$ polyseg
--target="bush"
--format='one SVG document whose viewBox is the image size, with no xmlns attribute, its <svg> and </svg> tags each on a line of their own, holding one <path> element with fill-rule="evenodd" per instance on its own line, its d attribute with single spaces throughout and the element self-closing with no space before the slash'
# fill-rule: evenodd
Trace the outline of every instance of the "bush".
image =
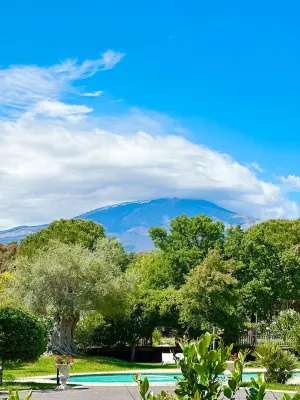
<svg viewBox="0 0 300 400">
<path fill-rule="evenodd" d="M 156 329 L 155 329 L 152 334 L 152 338 L 153 346 L 155 347 L 159 346 L 162 342 L 163 336 L 162 332 Z"/>
<path fill-rule="evenodd" d="M 42 325 L 35 316 L 21 309 L 8 308 L 0 309 L 0 358 L 3 365 L 7 361 L 13 361 L 26 362 L 35 361 L 44 352 L 45 346 L 45 331 Z"/>
<path fill-rule="evenodd" d="M 281 349 L 278 344 L 271 342 L 267 342 L 266 344 L 262 345 L 256 347 L 256 353 L 257 359 L 256 363 L 265 368 L 266 368 L 266 372 L 265 377 L 266 382 L 272 382 L 284 384 L 286 383 L 288 379 L 292 377 L 292 371 L 296 368 L 297 362 L 297 358 L 292 354 L 287 351 Z"/>
</svg>

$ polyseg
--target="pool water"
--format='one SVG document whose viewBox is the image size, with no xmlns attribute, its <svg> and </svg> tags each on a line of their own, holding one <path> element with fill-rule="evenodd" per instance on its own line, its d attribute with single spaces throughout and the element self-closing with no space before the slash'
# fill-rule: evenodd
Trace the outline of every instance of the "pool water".
<svg viewBox="0 0 300 400">
<path fill-rule="evenodd" d="M 134 383 L 134 373 L 128 373 L 120 374 L 108 373 L 106 374 L 97 374 L 73 375 L 68 379 L 68 383 L 129 383 Z M 150 383 L 172 383 L 176 382 L 175 376 L 181 377 L 181 374 L 177 374 L 175 373 L 148 373 L 142 374 L 142 377 L 148 376 L 147 377 Z M 243 375 L 243 381 L 249 381 L 252 377 L 257 378 L 258 374 L 256 373 L 245 372 Z M 300 375 L 300 373 L 295 373 L 295 377 Z"/>
</svg>

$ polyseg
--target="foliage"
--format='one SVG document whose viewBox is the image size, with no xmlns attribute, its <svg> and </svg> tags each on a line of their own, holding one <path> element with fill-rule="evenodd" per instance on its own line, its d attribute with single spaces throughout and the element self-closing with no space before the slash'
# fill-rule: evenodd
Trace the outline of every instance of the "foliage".
<svg viewBox="0 0 300 400">
<path fill-rule="evenodd" d="M 227 243 L 225 239 L 224 247 L 229 257 L 233 257 L 241 262 L 243 267 L 238 270 L 236 276 L 239 282 L 240 292 L 239 296 L 242 300 L 243 310 L 248 315 L 255 314 L 264 319 L 272 317 L 280 307 L 282 300 L 299 298 L 300 278 L 300 261 L 298 244 L 300 237 L 299 233 L 300 221 L 276 220 L 270 220 L 251 227 L 243 234 L 231 231 Z"/>
<path fill-rule="evenodd" d="M 297 358 L 292 354 L 287 351 L 281 349 L 279 345 L 273 342 L 266 342 L 266 344 L 261 345 L 257 346 L 255 352 L 258 364 L 266 369 L 265 379 L 267 383 L 268 382 L 286 383 L 288 379 L 292 377 L 292 371 L 296 368 L 297 362 Z"/>
<path fill-rule="evenodd" d="M 228 385 L 222 385 L 221 378 L 227 367 L 227 361 L 231 354 L 232 346 L 226 347 L 221 343 L 216 350 L 211 349 L 213 342 L 216 338 L 213 334 L 205 333 L 197 342 L 183 343 L 181 345 L 183 352 L 183 359 L 179 360 L 178 365 L 181 368 L 182 378 L 177 378 L 177 381 L 175 393 L 178 399 L 213 400 L 220 399 L 224 396 L 231 399 L 239 388 L 242 378 L 243 367 L 247 353 L 241 354 L 234 362 L 234 368 L 228 381 Z M 149 383 L 146 377 L 143 381 L 138 374 L 135 379 L 139 386 L 140 395 L 142 400 L 156 400 L 160 397 L 155 396 L 149 390 Z M 161 398 L 174 398 L 172 397 L 167 397 L 162 393 Z"/>
<path fill-rule="evenodd" d="M 11 361 L 23 362 L 34 361 L 42 354 L 45 348 L 45 333 L 43 328 L 36 317 L 26 311 L 7 307 L 0 309 L 0 358 L 3 370 L 6 362 Z M 2 384 L 2 375 L 0 383 Z"/>
<path fill-rule="evenodd" d="M 2 308 L 0 311 L 0 358 L 2 362 L 11 361 L 19 361 L 26 362 L 35 360 L 44 352 L 45 337 L 45 333 L 43 328 L 37 318 L 28 312 L 20 309 L 8 308 Z"/>
<path fill-rule="evenodd" d="M 251 378 L 251 388 L 249 392 L 248 393 L 247 400 L 264 400 L 265 396 L 266 383 L 262 381 L 262 376 L 258 376 L 260 377 L 256 380 L 253 378 Z"/>
<path fill-rule="evenodd" d="M 294 336 L 294 331 L 299 329 L 295 329 L 296 325 L 300 324 L 300 314 L 294 310 L 290 309 L 282 311 L 281 311 L 277 317 L 273 318 L 273 321 L 271 325 L 271 329 L 274 334 L 279 336 L 281 338 L 285 339 L 290 338 Z"/>
<path fill-rule="evenodd" d="M 212 219 L 202 214 L 202 215 L 189 218 L 184 215 L 175 218 L 171 221 L 169 231 L 161 227 L 154 227 L 149 230 L 149 234 L 154 243 L 155 247 L 163 252 L 165 257 L 171 268 L 170 279 L 170 283 L 176 287 L 181 286 L 184 282 L 184 276 L 192 269 L 202 262 L 210 249 L 221 246 L 224 238 L 224 225 L 220 222 L 213 222 Z"/>
<path fill-rule="evenodd" d="M 18 249 L 18 245 L 16 242 L 12 242 L 6 245 L 0 243 L 0 272 L 10 271 L 13 267 L 15 259 L 16 259 Z"/>
<path fill-rule="evenodd" d="M 163 337 L 163 335 L 161 331 L 157 329 L 155 329 L 152 334 L 152 342 L 154 347 L 158 346 L 162 343 Z"/>
<path fill-rule="evenodd" d="M 73 342 L 75 328 L 81 311 L 101 310 L 105 314 L 114 315 L 123 310 L 126 306 L 131 286 L 122 276 L 121 266 L 117 264 L 118 257 L 114 257 L 116 247 L 114 242 L 104 238 L 92 252 L 78 245 L 69 245 L 55 241 L 49 242 L 47 249 L 38 251 L 34 260 L 23 257 L 19 258 L 15 278 L 16 289 L 23 303 L 35 311 L 43 315 L 50 315 L 54 317 L 54 326 L 51 334 L 50 349 L 63 354 L 76 352 Z"/>
<path fill-rule="evenodd" d="M 127 271 L 127 273 L 133 277 L 136 281 L 139 287 L 144 290 L 153 289 L 163 289 L 169 286 L 171 280 L 170 275 L 171 267 L 163 252 L 159 251 L 153 251 L 149 253 L 142 253 L 138 255 L 133 261 Z"/>
<path fill-rule="evenodd" d="M 0 307 L 6 307 L 11 306 L 15 304 L 15 297 L 13 291 L 11 291 L 12 274 L 9 272 L 2 272 L 4 273 L 0 273 Z"/>
<path fill-rule="evenodd" d="M 151 393 L 149 390 L 149 382 L 147 377 L 146 376 L 143 380 L 140 374 L 136 374 L 135 378 L 134 378 L 138 385 L 138 388 L 141 400 L 172 400 L 174 399 L 173 395 L 169 392 L 162 391 L 160 394 L 154 395 L 152 391 Z"/>
<path fill-rule="evenodd" d="M 8 396 L 7 400 L 18 400 L 20 399 L 18 391 L 14 392 L 13 392 L 10 388 L 8 392 Z M 32 392 L 31 390 L 29 394 L 25 396 L 24 400 L 29 400 L 31 398 Z"/>
<path fill-rule="evenodd" d="M 211 350 L 212 343 L 216 337 L 211 334 L 207 333 L 201 336 L 198 342 L 191 342 L 187 344 L 183 343 L 181 345 L 183 352 L 183 359 L 179 360 L 178 364 L 181 369 L 183 377 L 178 379 L 177 388 L 175 392 L 178 396 L 196 399 L 217 399 L 222 397 L 222 392 L 229 400 L 237 390 L 242 379 L 243 364 L 240 359 L 234 360 L 234 368 L 231 374 L 231 378 L 225 386 L 220 381 L 221 376 L 227 368 L 227 361 L 231 354 L 232 346 L 226 347 L 221 343 L 216 350 Z"/>
<path fill-rule="evenodd" d="M 181 319 L 195 329 L 206 330 L 212 330 L 212 326 L 217 326 L 220 328 L 227 328 L 227 335 L 232 331 L 238 332 L 237 325 L 241 322 L 237 314 L 234 306 L 236 299 L 236 294 L 235 289 L 237 282 L 233 275 L 238 265 L 233 260 L 225 261 L 223 260 L 218 250 L 211 250 L 208 255 L 200 265 L 190 272 L 185 284 L 181 289 L 181 307 L 180 311 Z"/>
<path fill-rule="evenodd" d="M 103 226 L 90 220 L 74 219 L 66 220 L 62 219 L 53 222 L 46 228 L 34 234 L 28 236 L 22 240 L 19 249 L 20 255 L 29 257 L 33 257 L 37 250 L 41 249 L 48 245 L 50 241 L 56 240 L 66 244 L 75 245 L 80 245 L 90 250 L 94 250 L 96 246 L 97 241 L 105 236 Z"/>
</svg>

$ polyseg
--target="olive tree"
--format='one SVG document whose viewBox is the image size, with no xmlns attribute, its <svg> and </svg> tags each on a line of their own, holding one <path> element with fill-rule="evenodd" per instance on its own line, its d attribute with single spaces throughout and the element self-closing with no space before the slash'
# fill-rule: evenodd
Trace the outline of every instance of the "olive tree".
<svg viewBox="0 0 300 400">
<path fill-rule="evenodd" d="M 72 245 L 54 241 L 50 242 L 45 250 L 38 251 L 34 259 L 23 257 L 18 258 L 18 264 L 15 274 L 15 284 L 24 304 L 40 314 L 53 316 L 53 328 L 49 336 L 48 351 L 63 354 L 69 353 L 73 354 L 77 352 L 74 343 L 74 334 L 76 326 L 80 318 L 81 313 L 96 310 L 100 311 L 105 315 L 118 313 L 126 306 L 130 293 L 130 284 L 124 279 L 120 265 L 123 261 L 123 249 L 115 245 L 115 240 L 104 238 L 98 244 L 93 252 L 78 245 Z"/>
<path fill-rule="evenodd" d="M 0 308 L 0 357 L 2 366 L 0 376 L 0 383 L 2 383 L 2 375 L 5 362 L 10 361 L 29 362 L 34 361 L 43 353 L 45 346 L 45 332 L 42 325 L 35 316 L 26 311 L 7 307 L 7 308 Z"/>
</svg>

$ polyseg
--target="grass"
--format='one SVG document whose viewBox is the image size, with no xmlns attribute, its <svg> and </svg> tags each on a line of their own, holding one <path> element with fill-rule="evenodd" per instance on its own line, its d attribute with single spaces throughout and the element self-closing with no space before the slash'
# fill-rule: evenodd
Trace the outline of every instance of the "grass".
<svg viewBox="0 0 300 400">
<path fill-rule="evenodd" d="M 100 357 L 93 357 L 84 356 L 76 358 L 70 373 L 105 372 L 116 371 L 165 368 L 177 368 L 173 365 L 166 365 L 150 363 L 132 363 L 112 358 Z M 19 364 L 21 363 L 6 363 L 4 367 L 4 375 L 3 379 L 7 381 L 34 376 L 52 375 L 56 375 L 56 370 L 54 366 L 56 358 L 56 356 L 41 356 L 37 362 L 33 363 Z"/>
<path fill-rule="evenodd" d="M 43 383 L 29 382 L 23 383 L 17 382 L 10 381 L 6 382 L 3 382 L 3 384 L 0 388 L 0 392 L 5 391 L 12 389 L 13 391 L 17 390 L 21 390 L 25 389 L 30 390 L 38 390 L 55 389 L 56 385 L 56 383 L 51 384 L 49 383 Z"/>
<path fill-rule="evenodd" d="M 267 383 L 266 386 L 267 389 L 283 391 L 283 392 L 292 391 L 296 392 L 300 392 L 300 385 L 285 384 L 273 383 Z M 248 387 L 250 386 L 250 382 L 244 382 L 240 385 L 243 387 Z"/>
</svg>

